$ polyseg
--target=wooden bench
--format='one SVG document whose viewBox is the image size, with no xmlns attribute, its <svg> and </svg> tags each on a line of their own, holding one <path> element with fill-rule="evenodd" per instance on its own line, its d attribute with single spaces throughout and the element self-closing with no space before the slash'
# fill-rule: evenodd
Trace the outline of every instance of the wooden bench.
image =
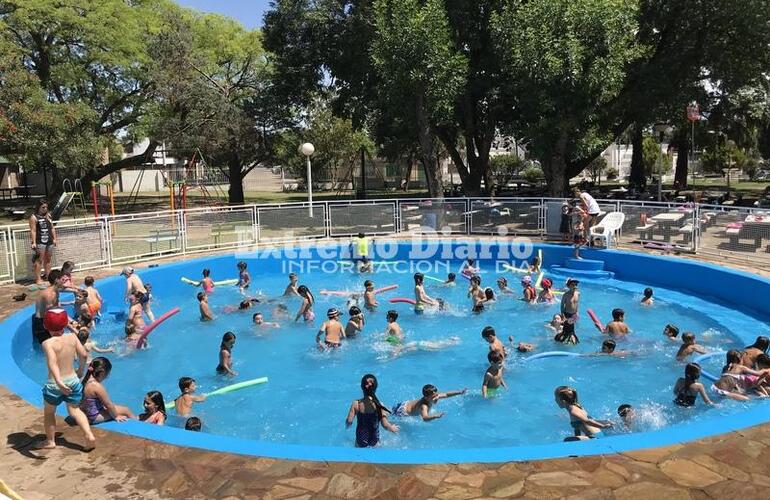
<svg viewBox="0 0 770 500">
<path fill-rule="evenodd" d="M 150 237 L 143 240 L 150 244 L 150 252 L 158 251 L 158 244 L 165 241 L 169 242 L 169 250 L 172 250 L 174 246 L 172 242 L 176 243 L 179 238 L 179 231 L 176 229 L 157 229 L 150 232 Z"/>
<path fill-rule="evenodd" d="M 653 240 L 653 232 L 656 226 L 656 223 L 648 221 L 645 225 L 638 226 L 634 229 L 639 233 L 640 240 Z"/>
</svg>

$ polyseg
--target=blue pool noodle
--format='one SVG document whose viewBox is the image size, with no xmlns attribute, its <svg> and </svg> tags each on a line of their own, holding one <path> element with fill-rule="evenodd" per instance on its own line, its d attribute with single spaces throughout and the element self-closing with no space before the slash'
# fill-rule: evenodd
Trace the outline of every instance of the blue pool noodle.
<svg viewBox="0 0 770 500">
<path fill-rule="evenodd" d="M 533 355 L 525 359 L 529 361 L 542 358 L 555 357 L 575 357 L 581 355 L 578 353 L 562 351 L 550 351 Z"/>
</svg>

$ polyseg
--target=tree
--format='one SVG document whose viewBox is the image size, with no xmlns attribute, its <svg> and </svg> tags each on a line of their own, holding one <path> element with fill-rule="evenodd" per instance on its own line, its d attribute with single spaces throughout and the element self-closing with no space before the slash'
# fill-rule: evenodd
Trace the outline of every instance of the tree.
<svg viewBox="0 0 770 500">
<path fill-rule="evenodd" d="M 603 149 L 614 137 L 600 126 L 601 112 L 621 94 L 625 81 L 626 69 L 640 54 L 634 35 L 638 28 L 638 4 L 621 0 L 553 0 L 534 2 L 515 1 L 506 2 L 505 10 L 494 16 L 495 35 L 509 84 L 507 91 L 514 99 L 514 108 L 519 112 L 513 117 L 512 126 L 524 135 L 531 155 L 541 160 L 551 195 L 561 196 L 569 178 L 568 166 L 570 162 L 592 155 L 593 151 Z"/>
<path fill-rule="evenodd" d="M 210 164 L 223 171 L 229 180 L 228 199 L 231 204 L 244 203 L 243 179 L 252 169 L 273 157 L 272 137 L 286 125 L 288 109 L 276 100 L 270 79 L 271 66 L 261 44 L 260 31 L 248 31 L 235 21 L 218 15 L 195 13 L 191 11 L 170 11 L 163 20 L 170 28 L 158 36 L 149 49 L 153 62 L 150 71 L 157 89 L 156 112 L 143 124 L 147 133 L 158 140 L 164 140 L 187 157 L 199 150 Z"/>
<path fill-rule="evenodd" d="M 310 110 L 306 127 L 284 131 L 276 142 L 276 157 L 275 161 L 297 178 L 307 181 L 305 157 L 298 153 L 298 147 L 301 143 L 310 142 L 316 147 L 311 164 L 313 179 L 317 181 L 330 181 L 334 184 L 340 181 L 344 182 L 351 177 L 362 148 L 370 156 L 374 154 L 374 144 L 366 133 L 354 130 L 350 120 L 337 117 L 322 102 L 315 109 Z"/>
<path fill-rule="evenodd" d="M 143 163 L 155 147 L 154 141 L 143 155 L 102 165 L 100 160 L 104 149 L 115 145 L 118 136 L 139 121 L 152 95 L 151 84 L 144 73 L 147 61 L 146 42 L 150 33 L 157 28 L 154 23 L 156 4 L 152 2 L 125 2 L 121 0 L 2 0 L 0 4 L 0 45 L 3 49 L 3 71 L 0 77 L 0 108 L 4 109 L 4 121 L 13 124 L 13 133 L 5 132 L 0 153 L 13 157 L 32 170 L 50 169 L 56 190 L 61 188 L 61 177 L 80 177 L 86 190 L 91 182 L 124 167 Z"/>
<path fill-rule="evenodd" d="M 646 177 L 651 178 L 667 174 L 671 169 L 671 158 L 662 151 L 660 145 L 654 137 L 648 136 L 644 136 L 642 147 L 644 170 Z"/>
<path fill-rule="evenodd" d="M 510 154 L 493 155 L 490 160 L 490 176 L 498 186 L 506 186 L 512 180 L 518 176 L 525 165 L 525 161 L 520 158 L 516 155 Z"/>
<path fill-rule="evenodd" d="M 607 168 L 607 160 L 602 156 L 600 156 L 590 162 L 586 170 L 591 177 L 593 182 L 600 184 L 601 182 L 601 176 Z"/>
</svg>

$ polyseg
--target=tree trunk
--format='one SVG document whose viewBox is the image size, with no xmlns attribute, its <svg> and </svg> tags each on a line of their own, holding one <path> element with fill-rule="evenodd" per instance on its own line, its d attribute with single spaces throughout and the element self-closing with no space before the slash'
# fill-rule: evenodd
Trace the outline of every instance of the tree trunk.
<svg viewBox="0 0 770 500">
<path fill-rule="evenodd" d="M 228 196 L 228 202 L 232 205 L 240 205 L 244 203 L 243 178 L 243 173 L 241 163 L 239 157 L 236 155 L 232 155 L 227 162 L 228 168 L 228 177 L 229 181 Z M 308 190 L 310 187 L 308 183 Z"/>
<path fill-rule="evenodd" d="M 690 146 L 690 142 L 686 135 L 682 135 L 679 140 L 677 145 L 678 151 L 678 155 L 676 164 L 674 185 L 675 189 L 686 189 L 688 184 L 688 155 Z"/>
<path fill-rule="evenodd" d="M 403 184 L 401 187 L 404 192 L 407 192 L 409 188 L 409 181 L 411 177 L 412 172 L 414 163 L 414 158 L 411 152 L 406 159 L 406 164 L 404 173 L 403 178 Z"/>
<path fill-rule="evenodd" d="M 416 116 L 418 140 L 420 145 L 420 159 L 425 173 L 426 181 L 429 192 L 430 198 L 443 198 L 443 188 L 441 178 L 441 173 L 438 167 L 438 162 L 434 150 L 434 137 L 430 129 L 428 115 L 424 101 L 424 96 L 419 92 L 416 101 Z"/>
<path fill-rule="evenodd" d="M 563 197 L 568 190 L 569 184 L 569 178 L 567 174 L 566 148 L 567 144 L 567 133 L 562 130 L 551 152 L 542 163 L 544 173 L 548 187 L 548 195 L 554 197 Z"/>
<path fill-rule="evenodd" d="M 84 196 L 89 196 L 91 191 L 91 186 L 92 182 L 99 181 L 104 177 L 126 168 L 140 166 L 146 163 L 152 162 L 153 155 L 160 142 L 151 140 L 144 152 L 138 155 L 132 156 L 113 162 L 107 164 L 91 170 L 85 173 L 80 179 L 82 185 Z"/>
<path fill-rule="evenodd" d="M 638 123 L 633 125 L 632 142 L 632 157 L 629 183 L 631 186 L 641 190 L 645 188 L 647 181 L 645 173 L 643 154 L 643 127 Z"/>
</svg>

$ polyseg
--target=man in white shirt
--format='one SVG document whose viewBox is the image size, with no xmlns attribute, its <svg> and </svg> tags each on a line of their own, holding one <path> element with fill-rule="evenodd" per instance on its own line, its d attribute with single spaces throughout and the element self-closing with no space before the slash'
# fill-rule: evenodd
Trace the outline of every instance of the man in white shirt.
<svg viewBox="0 0 770 500">
<path fill-rule="evenodd" d="M 574 187 L 574 193 L 575 197 L 580 199 L 585 215 L 583 219 L 584 226 L 587 232 L 592 227 L 596 225 L 601 210 L 598 203 L 588 192 L 581 191 L 578 187 Z"/>
</svg>

